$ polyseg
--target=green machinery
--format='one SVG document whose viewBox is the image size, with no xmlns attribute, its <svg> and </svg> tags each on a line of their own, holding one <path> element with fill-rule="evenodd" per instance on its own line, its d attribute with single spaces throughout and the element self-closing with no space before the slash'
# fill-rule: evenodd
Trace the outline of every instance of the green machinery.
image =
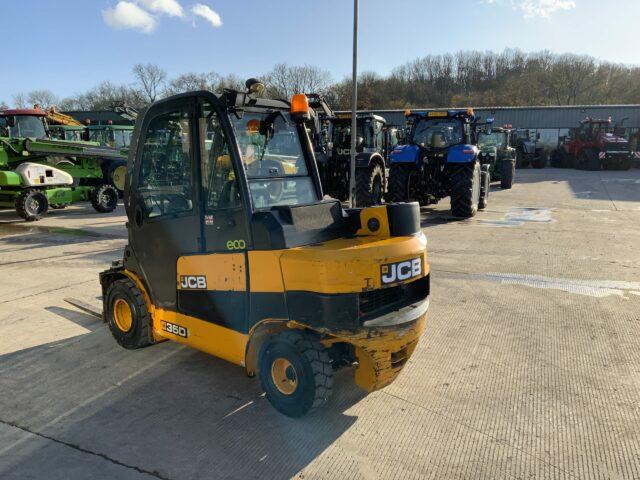
<svg viewBox="0 0 640 480">
<path fill-rule="evenodd" d="M 50 133 L 52 139 L 68 141 L 73 142 L 81 142 L 85 140 L 85 128 L 81 125 L 49 125 L 49 129 Z"/>
<path fill-rule="evenodd" d="M 125 149 L 129 147 L 134 127 L 129 125 L 120 125 L 109 124 L 105 125 L 91 125 L 86 127 L 87 135 L 86 139 L 91 142 L 96 142 L 98 145 L 121 149 Z"/>
<path fill-rule="evenodd" d="M 105 166 L 120 166 L 126 163 L 126 152 L 93 144 L 49 139 L 50 135 L 44 110 L 39 109 L 0 111 L 0 208 L 13 208 L 27 221 L 39 220 L 50 209 L 63 208 L 72 203 L 90 200 L 97 212 L 111 212 L 117 207 L 118 191 L 104 173 Z"/>
<path fill-rule="evenodd" d="M 507 127 L 496 127 L 488 126 L 478 132 L 478 146 L 482 163 L 490 165 L 489 170 L 491 180 L 500 181 L 501 189 L 508 189 L 512 188 L 515 176 L 516 158 L 516 150 L 512 144 L 513 137 L 511 128 Z"/>
</svg>

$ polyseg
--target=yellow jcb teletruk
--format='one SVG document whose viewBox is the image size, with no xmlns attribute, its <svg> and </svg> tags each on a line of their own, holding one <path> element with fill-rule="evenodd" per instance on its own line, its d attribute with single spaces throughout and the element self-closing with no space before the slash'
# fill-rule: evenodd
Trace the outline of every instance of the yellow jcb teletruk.
<svg viewBox="0 0 640 480">
<path fill-rule="evenodd" d="M 418 205 L 409 203 L 345 210 L 339 202 L 323 196 L 313 152 L 305 124 L 310 112 L 306 95 L 295 95 L 290 102 L 259 98 L 263 87 L 258 81 L 247 81 L 247 92 L 229 91 L 219 94 L 203 91 L 178 95 L 155 103 L 138 117 L 128 159 L 124 197 L 128 223 L 128 240 L 123 259 L 101 274 L 105 319 L 119 345 L 132 350 L 166 340 L 176 341 L 242 366 L 250 376 L 258 375 L 267 398 L 278 411 L 294 418 L 326 403 L 332 391 L 334 370 L 355 366 L 355 383 L 369 392 L 384 387 L 395 379 L 415 349 L 425 325 L 430 289 L 425 237 L 420 228 Z"/>
</svg>

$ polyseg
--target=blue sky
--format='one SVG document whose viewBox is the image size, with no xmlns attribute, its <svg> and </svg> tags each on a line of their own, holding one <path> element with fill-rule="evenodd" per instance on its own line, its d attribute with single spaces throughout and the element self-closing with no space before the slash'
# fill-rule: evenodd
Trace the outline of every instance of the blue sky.
<svg viewBox="0 0 640 480">
<path fill-rule="evenodd" d="M 106 79 L 119 83 L 131 82 L 131 66 L 140 62 L 156 63 L 173 75 L 189 71 L 215 71 L 221 74 L 235 73 L 244 78 L 266 72 L 276 63 L 311 64 L 329 70 L 336 81 L 350 74 L 352 1 L 345 0 L 128 0 L 123 10 L 121 0 L 2 0 L 4 50 L 0 81 L 0 99 L 10 103 L 13 94 L 46 87 L 62 97 L 83 91 Z M 386 74 L 394 67 L 419 56 L 472 49 L 500 51 L 508 47 L 531 51 L 547 49 L 557 52 L 582 53 L 617 62 L 638 64 L 636 21 L 640 18 L 640 2 L 636 0 L 413 0 L 361 0 L 361 70 L 371 70 Z M 197 16 L 193 10 L 195 4 L 200 5 Z"/>
</svg>

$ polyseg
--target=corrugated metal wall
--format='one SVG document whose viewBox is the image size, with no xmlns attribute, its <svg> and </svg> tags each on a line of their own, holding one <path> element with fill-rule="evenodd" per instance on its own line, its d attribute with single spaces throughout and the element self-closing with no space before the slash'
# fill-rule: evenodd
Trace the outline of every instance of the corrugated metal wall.
<svg viewBox="0 0 640 480">
<path fill-rule="evenodd" d="M 475 108 L 476 114 L 484 118 L 495 117 L 495 125 L 511 124 L 520 128 L 543 129 L 564 129 L 574 127 L 587 116 L 601 118 L 606 118 L 611 116 L 614 122 L 627 118 L 625 126 L 640 128 L 640 105 L 622 105 L 620 106 L 573 106 L 551 107 L 507 107 Z M 372 112 L 384 116 L 389 124 L 404 125 L 404 110 L 372 110 Z M 431 109 L 412 109 L 416 112 L 428 111 Z"/>
<path fill-rule="evenodd" d="M 536 129 L 541 135 L 541 142 L 550 147 L 556 147 L 559 136 L 567 134 L 569 128 L 577 126 L 579 122 L 587 117 L 604 118 L 611 116 L 614 123 L 626 118 L 624 125 L 635 130 L 640 129 L 640 105 L 615 105 L 611 106 L 577 106 L 523 107 L 505 107 L 475 108 L 475 114 L 485 119 L 493 117 L 495 126 L 510 124 L 517 128 Z M 398 125 L 405 125 L 404 110 L 372 110 L 371 112 L 383 116 L 389 124 Z M 415 112 L 425 112 L 435 109 L 411 109 Z"/>
</svg>

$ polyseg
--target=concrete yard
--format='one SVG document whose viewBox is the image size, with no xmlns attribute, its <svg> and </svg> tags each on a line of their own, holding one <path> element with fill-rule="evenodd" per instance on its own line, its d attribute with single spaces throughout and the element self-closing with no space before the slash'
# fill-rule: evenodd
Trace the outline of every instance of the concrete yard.
<svg viewBox="0 0 640 480">
<path fill-rule="evenodd" d="M 137 351 L 127 351 L 118 346 L 103 323 L 63 301 L 70 296 L 100 307 L 98 273 L 120 257 L 126 238 L 124 210 L 100 216 L 87 205 L 54 212 L 38 223 L 26 224 L 10 211 L 0 213 L 0 479 L 108 479 L 389 478 L 478 479 L 524 478 L 625 479 L 640 478 L 640 172 L 589 172 L 549 169 L 517 171 L 517 183 L 510 192 L 493 189 L 488 210 L 467 221 L 454 221 L 448 214 L 448 200 L 438 207 L 423 209 L 432 273 L 432 292 L 429 325 L 418 349 L 396 383 L 367 397 L 349 387 L 347 370 L 338 375 L 334 397 L 325 409 L 297 421 L 278 414 L 262 395 L 258 381 L 246 377 L 240 368 L 170 342 Z"/>
</svg>

